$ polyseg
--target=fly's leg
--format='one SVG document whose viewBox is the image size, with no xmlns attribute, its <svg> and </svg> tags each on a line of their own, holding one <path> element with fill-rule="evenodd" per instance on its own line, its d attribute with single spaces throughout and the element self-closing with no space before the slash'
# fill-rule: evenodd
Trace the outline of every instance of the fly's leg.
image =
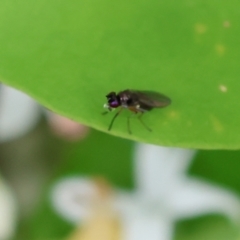
<svg viewBox="0 0 240 240">
<path fill-rule="evenodd" d="M 139 120 L 146 129 L 151 132 L 152 130 L 144 123 L 142 119 L 143 113 L 144 112 L 140 112 L 140 115 L 139 113 L 138 118 Z"/>
<path fill-rule="evenodd" d="M 121 112 L 123 108 L 121 108 L 114 116 L 112 119 L 108 129 L 108 131 L 110 131 L 116 118 Z"/>
<path fill-rule="evenodd" d="M 128 116 L 127 121 L 127 125 L 128 131 L 131 136 L 132 133 L 130 127 L 130 120 L 131 116 L 132 115 Z"/>
<path fill-rule="evenodd" d="M 130 118 L 136 115 L 137 113 L 137 111 L 130 110 L 132 111 L 132 114 L 128 116 L 127 120 L 127 124 L 128 132 L 130 135 L 132 134 L 130 126 Z"/>
</svg>

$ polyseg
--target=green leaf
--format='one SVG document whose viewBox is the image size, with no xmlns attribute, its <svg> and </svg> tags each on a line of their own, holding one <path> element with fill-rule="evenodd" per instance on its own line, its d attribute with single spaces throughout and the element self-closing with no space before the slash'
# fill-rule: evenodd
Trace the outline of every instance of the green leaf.
<svg viewBox="0 0 240 240">
<path fill-rule="evenodd" d="M 128 135 L 126 114 L 121 114 L 114 124 L 111 134 L 139 141 L 170 146 L 215 149 L 213 148 L 236 149 L 240 147 L 240 136 L 238 129 L 240 117 L 239 108 L 239 96 L 240 54 L 238 54 L 240 30 L 239 21 L 239 11 L 240 3 L 234 0 L 218 2 L 211 0 L 181 1 L 133 0 L 124 0 L 116 2 L 109 0 L 62 1 L 56 0 L 24 0 L 20 1 L 2 0 L 0 4 L 0 47 L 0 77 L 3 82 L 24 91 L 52 110 L 97 129 L 106 132 L 113 115 L 101 116 L 102 106 L 106 100 L 105 95 L 112 91 L 120 91 L 126 89 L 153 90 L 168 95 L 172 100 L 172 105 L 166 108 L 154 110 L 143 117 L 144 122 L 154 130 L 149 133 L 137 119 L 131 119 L 131 127 L 133 134 Z"/>
</svg>

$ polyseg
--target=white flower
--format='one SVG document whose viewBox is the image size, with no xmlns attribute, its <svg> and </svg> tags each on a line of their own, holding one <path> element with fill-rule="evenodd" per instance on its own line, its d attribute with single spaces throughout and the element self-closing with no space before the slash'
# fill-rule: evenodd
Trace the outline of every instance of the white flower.
<svg viewBox="0 0 240 240">
<path fill-rule="evenodd" d="M 144 144 L 137 144 L 136 148 L 135 163 L 136 175 L 135 173 L 137 187 L 136 192 L 131 195 L 123 197 L 119 196 L 117 206 L 121 209 L 124 227 L 124 240 L 143 240 L 147 239 L 156 240 L 169 240 L 173 239 L 174 229 L 174 225 L 177 220 L 213 213 L 219 213 L 236 222 L 240 219 L 240 201 L 237 195 L 230 191 L 197 178 L 193 177 L 188 177 L 186 173 L 191 162 L 195 154 L 195 150 L 162 147 Z"/>
<path fill-rule="evenodd" d="M 212 213 L 219 213 L 237 223 L 240 218 L 240 201 L 237 195 L 230 191 L 219 186 L 211 184 L 201 179 L 187 176 L 187 170 L 197 152 L 193 150 L 162 147 L 145 144 L 137 144 L 135 152 L 135 175 L 136 189 L 132 192 L 116 191 L 111 193 L 104 204 L 117 213 L 122 224 L 122 235 L 124 240 L 172 240 L 174 237 L 175 222 L 179 220 Z M 58 183 L 55 187 L 52 194 L 52 201 L 55 209 L 65 218 L 73 222 L 77 222 L 86 220 L 94 210 L 94 203 L 100 201 L 99 194 L 97 187 L 90 178 L 69 178 Z M 77 203 L 76 199 L 80 200 Z"/>
<path fill-rule="evenodd" d="M 17 215 L 17 204 L 14 197 L 12 192 L 10 189 L 3 180 L 4 179 L 0 178 L 0 240 L 6 240 L 11 239 L 14 235 L 16 229 Z"/>
<path fill-rule="evenodd" d="M 87 219 L 91 215 L 95 202 L 99 199 L 97 186 L 90 178 L 70 177 L 61 180 L 56 183 L 53 187 L 51 194 L 51 201 L 54 208 L 60 215 L 69 221 L 74 223 L 78 223 Z"/>
<path fill-rule="evenodd" d="M 35 127 L 39 119 L 40 113 L 38 105 L 29 97 L 25 94 L 19 91 L 4 85 L 0 85 L 0 142 L 10 141 L 14 139 L 22 136 Z"/>
</svg>

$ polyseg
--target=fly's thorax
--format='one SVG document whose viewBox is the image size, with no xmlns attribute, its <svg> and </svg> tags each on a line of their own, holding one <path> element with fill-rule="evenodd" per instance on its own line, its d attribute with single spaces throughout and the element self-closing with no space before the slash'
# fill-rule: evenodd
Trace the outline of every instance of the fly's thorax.
<svg viewBox="0 0 240 240">
<path fill-rule="evenodd" d="M 136 101 L 135 100 L 132 96 L 129 90 L 126 90 L 121 92 L 117 95 L 119 96 L 122 107 L 126 108 L 131 107 L 135 107 L 138 102 Z"/>
<path fill-rule="evenodd" d="M 123 92 L 119 93 L 118 95 L 120 99 L 121 104 L 123 105 L 127 105 L 130 99 L 130 96 L 127 94 Z"/>
<path fill-rule="evenodd" d="M 122 102 L 121 105 L 123 108 L 128 108 L 130 107 L 126 104 Z"/>
</svg>

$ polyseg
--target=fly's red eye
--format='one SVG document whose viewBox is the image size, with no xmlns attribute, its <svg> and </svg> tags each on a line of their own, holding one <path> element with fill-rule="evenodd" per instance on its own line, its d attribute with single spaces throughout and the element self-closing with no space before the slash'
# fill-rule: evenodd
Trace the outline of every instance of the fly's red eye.
<svg viewBox="0 0 240 240">
<path fill-rule="evenodd" d="M 118 101 L 116 100 L 109 102 L 110 107 L 115 108 L 116 108 L 120 105 Z"/>
</svg>

